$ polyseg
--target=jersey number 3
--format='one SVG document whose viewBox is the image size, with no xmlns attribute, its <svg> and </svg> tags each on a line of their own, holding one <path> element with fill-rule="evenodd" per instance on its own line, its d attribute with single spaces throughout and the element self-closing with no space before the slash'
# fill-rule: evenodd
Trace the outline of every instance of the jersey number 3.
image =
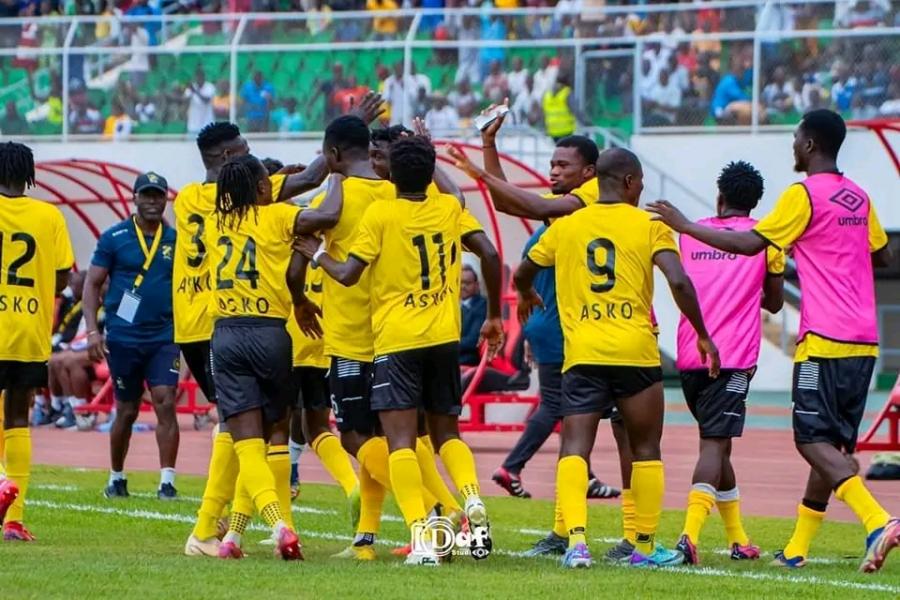
<svg viewBox="0 0 900 600">
<path fill-rule="evenodd" d="M 606 238 L 596 238 L 589 243 L 587 247 L 587 266 L 591 273 L 598 276 L 606 276 L 606 281 L 602 283 L 592 283 L 590 286 L 592 292 L 599 293 L 604 293 L 610 291 L 615 285 L 616 280 L 615 275 L 615 268 L 616 254 L 615 247 L 612 241 Z M 604 263 L 598 263 L 597 258 L 597 254 L 600 249 L 605 250 L 606 258 Z"/>
<path fill-rule="evenodd" d="M 259 272 L 256 267 L 256 243 L 253 237 L 248 237 L 235 268 L 235 278 L 249 281 L 252 289 L 258 289 Z M 234 285 L 233 279 L 225 278 L 223 271 L 228 267 L 234 253 L 234 246 L 232 240 L 226 236 L 222 236 L 217 240 L 217 245 L 224 248 L 224 254 L 222 260 L 217 268 L 217 290 L 233 289 Z"/>
<path fill-rule="evenodd" d="M 20 269 L 34 259 L 36 252 L 36 241 L 30 234 L 22 232 L 16 232 L 11 235 L 11 243 L 24 243 L 25 247 L 23 253 L 9 264 L 7 271 L 7 285 L 25 287 L 35 287 L 35 280 L 32 278 L 22 277 L 18 274 Z M 0 231 L 0 263 L 2 263 L 2 255 L 3 249 L 4 233 Z"/>
</svg>

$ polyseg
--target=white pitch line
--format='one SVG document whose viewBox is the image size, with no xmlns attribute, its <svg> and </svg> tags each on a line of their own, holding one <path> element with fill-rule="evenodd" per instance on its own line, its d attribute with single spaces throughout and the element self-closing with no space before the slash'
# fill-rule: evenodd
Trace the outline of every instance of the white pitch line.
<svg viewBox="0 0 900 600">
<path fill-rule="evenodd" d="M 826 586 L 864 591 L 881 592 L 900 595 L 900 587 L 875 583 L 862 583 L 850 581 L 828 579 L 817 576 L 804 576 L 792 577 L 761 572 L 739 571 L 731 571 L 706 567 L 701 568 L 675 567 L 655 570 L 658 573 L 674 573 L 705 577 L 736 577 L 761 581 L 770 581 L 790 584 Z M 124 510 L 118 508 L 84 504 L 64 503 L 36 499 L 27 501 L 30 507 L 38 506 L 52 509 L 112 515 L 150 520 L 185 523 L 194 523 L 194 517 L 189 515 L 166 513 L 144 510 Z M 306 537 L 337 540 L 350 540 L 351 536 L 318 531 L 302 530 L 302 535 Z M 497 550 L 497 554 L 521 558 L 525 553 Z M 400 546 L 402 542 L 381 539 L 377 541 L 381 545 Z M 268 528 L 258 524 L 251 524 L 248 529 L 256 531 L 268 531 Z"/>
</svg>

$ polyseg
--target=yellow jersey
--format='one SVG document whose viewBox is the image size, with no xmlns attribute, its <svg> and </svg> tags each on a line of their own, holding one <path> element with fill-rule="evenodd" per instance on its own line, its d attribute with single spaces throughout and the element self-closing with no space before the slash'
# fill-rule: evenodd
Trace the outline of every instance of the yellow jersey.
<svg viewBox="0 0 900 600">
<path fill-rule="evenodd" d="M 209 261 L 207 256 L 206 231 L 210 227 L 215 228 L 214 214 L 217 189 L 216 183 L 191 183 L 182 188 L 176 197 L 173 207 L 176 233 L 175 256 L 173 268 L 173 309 L 176 343 L 189 343 L 209 340 L 212 334 L 213 317 L 207 312 L 211 295 Z M 273 201 L 278 199 L 285 179 L 285 175 L 274 175 L 270 178 L 272 185 Z M 214 222 L 207 222 L 212 217 Z"/>
<path fill-rule="evenodd" d="M 51 354 L 51 341 L 55 304 L 57 271 L 68 271 L 74 265 L 74 255 L 65 220 L 59 209 L 48 203 L 27 197 L 12 197 L 0 196 L 0 330 L 4 331 L 0 345 L 0 361 L 47 362 Z"/>
<path fill-rule="evenodd" d="M 653 292 L 653 258 L 658 252 L 669 251 L 678 254 L 678 248 L 671 230 L 661 222 L 651 220 L 650 213 L 625 203 L 595 203 L 573 214 L 561 218 L 551 225 L 528 254 L 528 258 L 541 267 L 556 266 L 557 299 L 564 336 L 564 371 L 581 364 L 651 367 L 660 365 L 660 357 L 651 317 Z"/>
<path fill-rule="evenodd" d="M 459 281 L 456 264 L 460 261 L 459 222 L 462 209 L 457 199 L 450 195 L 438 195 L 419 202 L 397 198 L 371 205 L 360 222 L 357 237 L 349 254 L 369 265 L 375 355 L 382 355 L 458 341 L 461 336 L 458 322 L 459 304 L 458 295 Z"/>
<path fill-rule="evenodd" d="M 371 363 L 374 357 L 374 343 L 372 331 L 370 300 L 370 270 L 366 270 L 356 285 L 347 287 L 325 275 L 323 290 L 323 328 L 325 332 L 325 355 Z M 346 261 L 351 247 L 357 238 L 357 228 L 367 209 L 374 201 L 395 199 L 395 189 L 392 183 L 386 180 L 349 177 L 343 180 L 343 208 L 339 222 L 335 227 L 325 232 L 326 247 L 330 256 L 338 261 Z M 325 199 L 323 195 L 316 198 L 310 206 L 315 208 Z"/>
<path fill-rule="evenodd" d="M 291 256 L 295 221 L 300 208 L 290 203 L 275 203 L 251 209 L 239 224 L 230 227 L 226 222 L 219 228 L 215 214 L 210 217 L 204 238 L 210 263 L 212 291 L 209 310 L 214 319 L 230 317 L 266 317 L 282 319 L 293 318 L 292 297 L 287 286 L 286 275 Z"/>
<path fill-rule="evenodd" d="M 311 338 L 302 333 L 295 318 L 288 318 L 287 330 L 291 337 L 293 350 L 293 367 L 301 366 L 323 368 L 329 368 L 330 362 L 324 353 L 324 340 L 320 338 Z M 324 273 L 323 269 L 310 263 L 307 268 L 304 288 L 305 296 L 321 308 L 322 304 Z M 318 195 L 314 200 L 317 204 L 322 201 Z M 324 191 L 320 196 L 324 198 Z"/>
<path fill-rule="evenodd" d="M 806 230 L 812 218 L 812 207 L 806 188 L 799 183 L 788 187 L 779 198 L 774 208 L 754 226 L 753 230 L 780 249 L 791 246 Z M 808 332 L 796 347 L 794 362 L 804 362 L 812 356 L 822 358 L 878 357 L 879 353 L 878 345 L 844 343 L 828 339 Z M 874 205 L 870 203 L 867 218 L 870 251 L 873 252 L 885 246 L 889 241 L 875 211 Z"/>
</svg>

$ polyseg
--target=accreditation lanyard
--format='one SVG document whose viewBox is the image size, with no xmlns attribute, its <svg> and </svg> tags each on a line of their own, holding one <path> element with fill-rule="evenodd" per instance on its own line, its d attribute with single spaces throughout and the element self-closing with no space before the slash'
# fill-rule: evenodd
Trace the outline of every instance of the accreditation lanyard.
<svg viewBox="0 0 900 600">
<path fill-rule="evenodd" d="M 161 222 L 158 227 L 155 234 L 150 248 L 148 249 L 144 235 L 138 226 L 134 217 L 132 219 L 138 241 L 145 259 L 140 271 L 136 277 L 133 285 L 132 292 L 136 292 L 144 280 L 145 275 L 148 271 L 155 255 L 157 253 L 162 237 L 163 224 Z"/>
<path fill-rule="evenodd" d="M 125 291 L 116 313 L 121 318 L 129 323 L 133 323 L 140 305 L 141 299 L 137 292 L 143 281 L 158 250 L 163 232 L 163 224 L 159 225 L 150 248 L 148 250 L 144 236 L 133 217 L 132 219 L 136 235 L 145 259 L 140 271 L 136 277 L 131 291 Z"/>
</svg>

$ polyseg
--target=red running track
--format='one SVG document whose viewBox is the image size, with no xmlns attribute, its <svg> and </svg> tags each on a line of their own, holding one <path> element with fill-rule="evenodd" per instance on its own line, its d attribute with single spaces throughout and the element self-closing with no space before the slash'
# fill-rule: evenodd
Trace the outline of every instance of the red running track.
<svg viewBox="0 0 900 600">
<path fill-rule="evenodd" d="M 734 445 L 734 460 L 746 515 L 793 517 L 805 484 L 807 467 L 794 449 L 790 430 L 748 429 Z M 39 464 L 108 469 L 108 435 L 95 432 L 70 432 L 41 428 L 33 431 L 34 461 Z M 666 508 L 684 509 L 697 450 L 697 436 L 695 427 L 672 425 L 666 427 L 663 440 L 663 457 L 666 469 Z M 519 433 L 468 433 L 465 438 L 475 452 L 484 493 L 488 495 L 501 495 L 505 493 L 489 479 L 491 472 L 500 464 L 518 437 Z M 526 488 L 537 498 L 553 498 L 558 437 L 554 435 L 528 465 L 522 474 Z M 195 432 L 186 418 L 182 423 L 178 471 L 184 474 L 205 475 L 211 446 L 210 430 Z M 608 425 L 602 423 L 592 458 L 593 470 L 603 479 L 617 485 L 620 479 L 615 447 Z M 130 470 L 156 470 L 158 465 L 155 437 L 152 433 L 138 433 L 133 436 L 126 468 Z M 900 515 L 900 482 L 870 482 L 871 489 L 890 513 Z M 304 482 L 333 483 L 312 452 L 305 452 L 301 460 L 301 475 Z M 855 517 L 841 502 L 833 501 L 829 508 L 829 519 L 853 521 Z M 871 453 L 859 456 L 863 471 L 868 465 Z M 98 477 L 98 490 L 104 482 Z"/>
</svg>

